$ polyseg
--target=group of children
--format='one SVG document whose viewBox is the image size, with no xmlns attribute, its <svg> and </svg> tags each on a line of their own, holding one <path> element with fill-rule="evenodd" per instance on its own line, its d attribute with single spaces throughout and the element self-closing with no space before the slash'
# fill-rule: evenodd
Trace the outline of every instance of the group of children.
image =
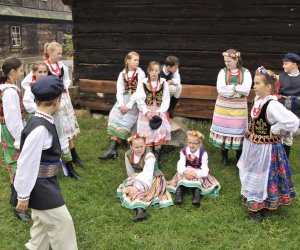
<svg viewBox="0 0 300 250">
<path fill-rule="evenodd" d="M 1 138 L 5 166 L 9 167 L 12 189 L 11 204 L 16 207 L 15 212 L 18 217 L 24 220 L 30 220 L 29 215 L 25 213 L 29 206 L 32 210 L 32 218 L 34 223 L 30 231 L 31 239 L 25 246 L 29 249 L 48 248 L 50 244 L 53 249 L 77 249 L 76 237 L 72 219 L 65 205 L 57 179 L 57 172 L 63 161 L 69 176 L 76 179 L 80 178 L 73 168 L 72 162 L 81 167 L 84 165 L 75 149 L 74 140 L 79 132 L 78 125 L 68 92 L 70 82 L 67 69 L 60 60 L 62 56 L 61 46 L 55 42 L 46 45 L 46 57 L 44 62 L 33 63 L 32 72 L 22 81 L 22 86 L 25 90 L 24 99 L 16 83 L 23 74 L 23 66 L 20 60 L 13 58 L 6 59 L 2 65 L 0 110 Z M 201 195 L 217 196 L 220 190 L 220 185 L 216 178 L 211 175 L 208 165 L 208 155 L 203 146 L 204 135 L 198 131 L 187 131 L 187 145 L 181 149 L 176 173 L 168 183 L 159 167 L 160 146 L 171 139 L 170 119 L 181 93 L 180 77 L 178 72 L 179 60 L 172 55 L 167 58 L 166 63 L 162 68 L 157 61 L 150 61 L 147 69 L 148 77 L 139 67 L 139 55 L 132 51 L 125 57 L 125 69 L 120 73 L 117 84 L 117 101 L 110 113 L 107 131 L 111 137 L 110 149 L 98 159 L 106 160 L 117 156 L 117 149 L 121 142 L 127 140 L 131 148 L 125 153 L 125 164 L 128 177 L 117 189 L 117 195 L 124 207 L 135 210 L 134 220 L 138 221 L 146 219 L 146 210 L 151 204 L 163 208 L 174 204 L 170 192 L 175 193 L 175 204 L 182 205 L 184 189 L 190 189 L 193 195 L 192 204 L 199 208 Z M 290 144 L 286 143 L 284 148 L 281 140 L 291 141 L 292 135 L 299 128 L 299 119 L 293 112 L 298 113 L 298 90 L 294 85 L 299 77 L 298 65 L 300 61 L 300 57 L 295 54 L 287 53 L 283 59 L 285 72 L 279 76 L 279 83 L 275 73 L 260 66 L 256 71 L 254 81 L 254 89 L 256 96 L 252 104 L 248 127 L 247 99 L 252 83 L 251 75 L 248 70 L 242 67 L 241 52 L 231 49 L 223 53 L 225 68 L 220 71 L 217 82 L 218 97 L 216 103 L 209 140 L 221 149 L 223 165 L 228 165 L 228 148 L 237 150 L 236 160 L 240 175 L 242 202 L 250 211 L 250 219 L 263 219 L 265 209 L 274 210 L 280 205 L 288 205 L 296 195 L 288 156 Z M 137 122 L 137 134 L 131 135 L 132 129 Z M 26 125 L 26 109 L 31 117 Z M 278 98 L 285 106 L 279 103 Z M 170 96 L 171 90 L 174 95 Z"/>
</svg>

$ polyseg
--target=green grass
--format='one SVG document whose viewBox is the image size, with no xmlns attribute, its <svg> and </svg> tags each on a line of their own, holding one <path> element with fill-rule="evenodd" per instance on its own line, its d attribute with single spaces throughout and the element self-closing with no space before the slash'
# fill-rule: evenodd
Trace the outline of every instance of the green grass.
<svg viewBox="0 0 300 250">
<path fill-rule="evenodd" d="M 186 195 L 182 206 L 174 206 L 160 210 L 152 207 L 148 209 L 149 219 L 143 222 L 137 223 L 132 222 L 133 212 L 122 207 L 116 196 L 116 189 L 126 176 L 124 161 L 125 146 L 121 146 L 120 157 L 116 160 L 98 161 L 97 156 L 105 152 L 109 139 L 104 126 L 105 120 L 96 121 L 88 115 L 80 119 L 81 132 L 76 142 L 78 151 L 87 164 L 85 169 L 77 169 L 83 180 L 77 181 L 63 177 L 59 177 L 66 204 L 73 218 L 76 230 L 79 249 L 213 249 L 299 249 L 300 241 L 300 218 L 299 199 L 297 198 L 290 207 L 281 207 L 276 211 L 268 213 L 266 219 L 261 223 L 247 221 L 247 209 L 240 204 L 240 185 L 238 171 L 234 164 L 235 153 L 230 151 L 231 165 L 225 169 L 220 163 L 220 150 L 215 148 L 206 139 L 204 143 L 209 153 L 209 165 L 213 175 L 218 179 L 222 187 L 219 197 L 204 197 L 200 208 L 194 208 L 191 203 L 191 194 Z M 29 238 L 30 224 L 25 224 L 15 218 L 8 203 L 10 191 L 7 174 L 4 169 L 0 174 L 0 243 L 0 250 L 24 249 L 24 244 Z M 176 163 L 179 158 L 179 148 L 165 147 L 162 157 L 162 169 L 169 181 L 175 173 L 176 169 Z M 291 161 L 296 189 L 299 192 L 300 182 L 300 169 L 299 164 L 300 140 L 296 139 L 291 152 Z M 192 122 L 187 123 L 188 129 L 197 129 L 201 131 L 208 137 L 210 123 Z"/>
</svg>

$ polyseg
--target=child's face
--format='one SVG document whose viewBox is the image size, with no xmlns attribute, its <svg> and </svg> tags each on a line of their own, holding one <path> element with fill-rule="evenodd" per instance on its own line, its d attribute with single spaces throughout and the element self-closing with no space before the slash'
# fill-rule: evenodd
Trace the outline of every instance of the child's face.
<svg viewBox="0 0 300 250">
<path fill-rule="evenodd" d="M 139 56 L 133 55 L 130 60 L 129 58 L 127 61 L 127 65 L 129 70 L 134 70 L 138 68 L 139 64 Z"/>
<path fill-rule="evenodd" d="M 269 95 L 270 95 L 272 91 L 271 86 L 270 84 L 265 84 L 264 79 L 264 77 L 260 75 L 255 75 L 254 80 L 254 90 L 256 95 L 262 97 L 260 98 L 264 98 Z"/>
<path fill-rule="evenodd" d="M 199 138 L 195 136 L 188 136 L 188 147 L 190 148 L 191 152 L 193 152 L 197 151 L 200 146 L 202 146 L 202 144 Z"/>
<path fill-rule="evenodd" d="M 167 71 L 171 73 L 175 73 L 178 69 L 178 65 L 173 65 L 175 66 L 168 66 L 166 67 Z"/>
<path fill-rule="evenodd" d="M 58 97 L 54 104 L 53 111 L 53 113 L 57 112 L 60 108 L 61 99 L 61 95 L 60 97 Z"/>
<path fill-rule="evenodd" d="M 288 61 L 284 61 L 283 64 L 283 66 L 282 66 L 284 70 L 285 73 L 291 73 L 289 74 L 296 72 L 298 69 L 298 65 L 295 63 Z"/>
<path fill-rule="evenodd" d="M 34 74 L 36 78 L 36 80 L 37 80 L 48 75 L 48 68 L 44 65 L 39 65 L 38 68 L 34 73 Z"/>
<path fill-rule="evenodd" d="M 138 156 L 142 156 L 144 154 L 146 147 L 145 140 L 143 138 L 139 138 L 137 139 L 133 139 L 131 147 L 132 151 L 133 149 L 134 154 Z"/>
<path fill-rule="evenodd" d="M 237 60 L 234 59 L 230 57 L 226 56 L 224 56 L 224 61 L 225 65 L 229 70 L 236 69 L 237 67 Z"/>
<path fill-rule="evenodd" d="M 54 50 L 49 53 L 49 54 L 51 61 L 57 62 L 61 60 L 62 58 L 62 48 L 60 47 L 56 47 Z"/>
<path fill-rule="evenodd" d="M 9 74 L 15 81 L 21 80 L 20 79 L 24 74 L 23 64 L 16 70 L 12 69 Z"/>
<path fill-rule="evenodd" d="M 153 65 L 149 70 L 148 72 L 151 80 L 155 80 L 158 79 L 158 78 L 160 71 L 159 65 Z"/>
</svg>

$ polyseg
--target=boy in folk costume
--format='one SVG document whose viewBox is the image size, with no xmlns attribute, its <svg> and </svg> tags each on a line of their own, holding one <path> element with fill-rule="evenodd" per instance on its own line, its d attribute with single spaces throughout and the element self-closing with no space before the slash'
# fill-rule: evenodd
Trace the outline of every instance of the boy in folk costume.
<svg viewBox="0 0 300 250">
<path fill-rule="evenodd" d="M 174 114 L 173 115 L 176 106 L 179 100 L 182 90 L 181 80 L 178 67 L 179 67 L 179 59 L 176 57 L 171 55 L 167 57 L 163 66 L 161 66 L 160 72 L 160 76 L 161 78 L 165 78 L 168 84 L 169 84 L 170 100 L 170 105 L 168 111 L 171 118 L 173 118 Z"/>
<path fill-rule="evenodd" d="M 278 90 L 278 94 L 279 102 L 283 104 L 287 109 L 292 111 L 300 119 L 300 77 L 299 70 L 300 58 L 297 54 L 291 53 L 286 53 L 282 59 L 284 72 L 279 74 L 279 81 L 277 86 Z M 283 143 L 287 156 L 289 157 L 291 147 L 293 143 L 293 134 L 291 133 L 283 139 Z"/>
<path fill-rule="evenodd" d="M 61 192 L 57 178 L 57 172 L 61 162 L 61 148 L 53 119 L 51 115 L 59 109 L 61 97 L 64 87 L 62 81 L 55 76 L 48 76 L 38 80 L 31 88 L 37 103 L 37 109 L 34 115 L 22 131 L 20 149 L 21 149 L 14 185 L 17 192 L 17 209 L 21 211 L 26 211 L 29 206 L 32 211 L 32 218 L 34 223 L 30 230 L 31 239 L 26 244 L 27 249 L 49 249 L 49 244 L 53 250 L 68 249 L 73 250 L 77 249 L 76 236 L 72 219 L 65 205 Z"/>
</svg>

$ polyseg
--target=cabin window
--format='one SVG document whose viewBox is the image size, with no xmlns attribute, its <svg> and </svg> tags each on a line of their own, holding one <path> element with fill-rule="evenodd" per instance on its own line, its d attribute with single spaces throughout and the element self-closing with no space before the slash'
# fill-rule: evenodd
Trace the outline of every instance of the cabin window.
<svg viewBox="0 0 300 250">
<path fill-rule="evenodd" d="M 11 26 L 11 46 L 14 47 L 20 47 L 21 45 L 21 27 L 19 26 Z"/>
</svg>

